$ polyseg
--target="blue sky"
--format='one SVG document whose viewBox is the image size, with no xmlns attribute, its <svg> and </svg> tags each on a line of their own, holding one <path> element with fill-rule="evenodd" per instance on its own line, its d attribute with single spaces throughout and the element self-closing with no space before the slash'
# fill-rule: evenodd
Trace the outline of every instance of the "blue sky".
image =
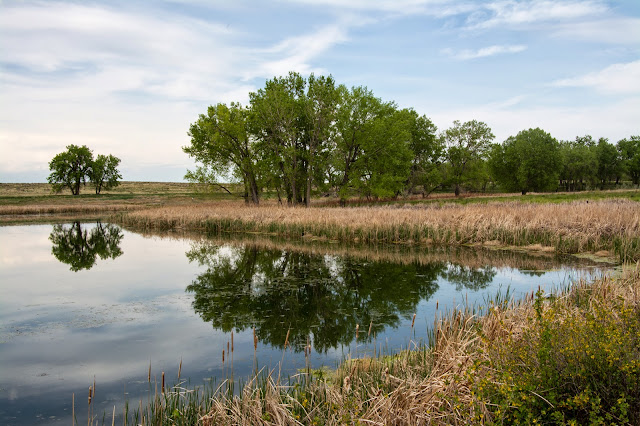
<svg viewBox="0 0 640 426">
<path fill-rule="evenodd" d="M 381 98 L 428 115 L 442 132 L 456 120 L 482 120 L 491 127 L 498 143 L 524 129 L 539 127 L 564 140 L 587 134 L 615 141 L 640 133 L 640 1 L 577 0 L 561 1 L 336 0 L 226 1 L 184 0 L 164 1 L 0 1 L 0 182 L 45 182 L 49 160 L 69 144 L 88 145 L 96 154 L 109 153 L 120 157 L 124 180 L 179 181 L 194 163 L 180 148 L 188 144 L 187 127 L 212 103 L 238 101 L 247 104 L 249 92 L 262 88 L 265 80 L 291 72 L 332 74 L 337 82 L 350 86 L 366 86 Z"/>
</svg>

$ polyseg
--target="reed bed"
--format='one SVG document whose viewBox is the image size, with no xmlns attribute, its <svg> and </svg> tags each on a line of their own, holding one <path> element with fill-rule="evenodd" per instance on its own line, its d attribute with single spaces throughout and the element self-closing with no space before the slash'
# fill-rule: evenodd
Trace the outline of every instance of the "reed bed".
<svg viewBox="0 0 640 426">
<path fill-rule="evenodd" d="M 153 402 L 137 411 L 135 424 L 152 425 L 186 424 L 217 425 L 255 424 L 272 425 L 316 425 L 363 424 L 382 425 L 555 424 L 640 424 L 640 267 L 640 262 L 618 277 L 605 276 L 593 282 L 583 281 L 552 294 L 536 293 L 516 302 L 506 294 L 499 294 L 489 301 L 483 312 L 457 308 L 437 315 L 432 328 L 422 343 L 411 341 L 410 348 L 395 354 L 380 352 L 371 357 L 346 359 L 331 376 L 308 369 L 283 382 L 275 371 L 257 373 L 237 394 L 226 383 L 198 398 L 196 393 L 177 386 L 160 395 L 157 391 Z M 359 339 L 369 338 L 362 326 Z"/>
<path fill-rule="evenodd" d="M 385 243 L 457 245 L 474 244 L 521 247 L 565 253 L 612 251 L 623 261 L 635 261 L 640 259 L 640 204 L 631 200 L 613 199 L 599 201 L 550 204 L 533 204 L 517 202 L 493 202 L 485 204 L 444 204 L 334 208 L 321 207 L 312 208 L 269 206 L 251 207 L 229 202 L 210 203 L 193 206 L 175 206 L 141 210 L 122 215 L 117 219 L 124 225 L 143 230 L 167 230 L 184 229 L 205 231 L 210 234 L 229 232 L 255 232 L 272 234 L 287 238 L 300 237 L 347 242 L 376 244 Z"/>
<path fill-rule="evenodd" d="M 0 216 L 38 215 L 54 215 L 72 213 L 84 214 L 89 213 L 111 213 L 121 211 L 128 211 L 142 208 L 139 206 L 121 203 L 116 204 L 112 203 L 85 203 L 86 204 L 46 205 L 16 205 L 0 206 Z"/>
</svg>

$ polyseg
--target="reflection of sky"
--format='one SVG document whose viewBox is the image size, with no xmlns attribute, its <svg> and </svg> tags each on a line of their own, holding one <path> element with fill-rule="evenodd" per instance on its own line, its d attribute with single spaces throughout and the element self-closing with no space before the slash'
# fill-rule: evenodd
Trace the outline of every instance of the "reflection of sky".
<svg viewBox="0 0 640 426">
<path fill-rule="evenodd" d="M 175 378 L 179 362 L 183 359 L 183 375 L 193 378 L 196 383 L 209 376 L 225 377 L 221 356 L 231 336 L 213 328 L 195 314 L 191 305 L 194 296 L 184 290 L 207 267 L 189 262 L 185 255 L 192 243 L 186 240 L 147 238 L 126 231 L 120 245 L 124 254 L 116 259 L 98 260 L 92 269 L 71 272 L 68 265 L 58 262 L 51 253 L 50 225 L 0 227 L 0 364 L 0 424 L 32 424 L 37 414 L 56 417 L 40 423 L 68 423 L 71 394 L 82 395 L 83 401 L 95 375 L 98 390 L 97 405 L 110 413 L 114 404 L 121 404 L 126 391 L 131 401 L 146 390 L 149 361 L 152 365 L 152 376 L 159 377 L 163 370 L 171 383 Z M 439 301 L 441 311 L 456 304 L 478 304 L 497 291 L 509 287 L 518 295 L 535 290 L 539 286 L 559 286 L 566 283 L 572 270 L 560 269 L 534 277 L 511 268 L 500 268 L 487 288 L 476 291 L 456 291 L 456 285 L 439 278 L 439 288 L 430 300 L 418 304 L 414 333 L 410 330 L 411 316 L 403 318 L 397 330 L 387 330 L 370 343 L 334 348 L 321 355 L 314 352 L 311 359 L 314 366 L 326 365 L 332 367 L 345 355 L 372 353 L 372 345 L 393 348 L 406 347 L 411 339 L 423 341 L 435 315 L 435 300 Z M 237 377 L 246 377 L 253 368 L 253 339 L 251 329 L 235 334 L 234 371 Z M 260 365 L 275 369 L 284 352 L 259 344 L 258 357 Z M 284 359 L 289 372 L 304 366 L 304 356 L 287 351 Z M 236 261 L 239 255 L 231 248 L 223 248 L 222 255 Z M 331 272 L 338 268 L 335 256 L 324 256 Z M 29 413 L 27 418 L 15 420 L 9 418 L 19 411 Z M 366 334 L 369 324 L 360 324 L 361 340 Z M 83 405 L 77 405 L 76 410 L 80 413 Z"/>
</svg>

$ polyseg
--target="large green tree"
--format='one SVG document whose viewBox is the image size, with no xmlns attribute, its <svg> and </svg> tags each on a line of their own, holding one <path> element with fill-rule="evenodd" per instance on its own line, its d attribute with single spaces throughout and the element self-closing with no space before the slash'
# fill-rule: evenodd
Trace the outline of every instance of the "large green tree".
<svg viewBox="0 0 640 426">
<path fill-rule="evenodd" d="M 328 166 L 327 162 L 329 157 L 330 141 L 332 134 L 332 124 L 335 119 L 336 109 L 340 95 L 333 77 L 316 77 L 312 73 L 308 79 L 306 96 L 303 100 L 304 137 L 306 156 L 306 178 L 304 199 L 305 205 L 310 206 L 312 187 L 314 183 L 320 186 L 323 182 L 324 172 Z"/>
<path fill-rule="evenodd" d="M 455 119 L 453 126 L 444 131 L 441 135 L 442 141 L 447 146 L 446 156 L 449 169 L 449 178 L 454 188 L 455 195 L 459 196 L 462 185 L 470 182 L 477 173 L 483 166 L 482 164 L 491 146 L 494 136 L 487 124 L 476 120 L 473 120 L 463 123 Z"/>
<path fill-rule="evenodd" d="M 95 194 L 100 194 L 102 189 L 108 190 L 118 186 L 119 184 L 119 179 L 123 178 L 117 168 L 121 160 L 113 155 L 105 155 L 99 154 L 91 164 L 88 174 L 91 182 L 95 189 Z"/>
<path fill-rule="evenodd" d="M 201 114 L 196 122 L 191 125 L 188 134 L 191 138 L 190 145 L 183 147 L 183 151 L 200 163 L 195 170 L 187 172 L 185 178 L 193 182 L 217 184 L 220 177 L 230 177 L 242 181 L 244 185 L 244 195 L 246 202 L 259 203 L 260 193 L 256 146 L 249 133 L 248 110 L 238 103 L 225 104 L 220 103 L 208 108 L 207 115 Z"/>
<path fill-rule="evenodd" d="M 303 202 L 305 185 L 307 181 L 306 170 L 307 154 L 306 150 L 304 113 L 306 101 L 306 80 L 297 73 L 292 72 L 286 77 L 280 77 L 267 81 L 264 88 L 250 94 L 252 132 L 260 142 L 264 154 L 262 158 L 265 169 L 269 171 L 269 181 L 279 192 L 285 192 L 288 204 L 295 205 Z"/>
<path fill-rule="evenodd" d="M 49 166 L 51 173 L 47 179 L 55 192 L 60 192 L 65 188 L 69 188 L 74 196 L 80 194 L 80 185 L 86 183 L 93 160 L 93 156 L 92 152 L 86 145 L 78 146 L 73 144 L 66 146 L 67 150 L 58 154 L 50 161 Z"/>
<path fill-rule="evenodd" d="M 539 128 L 521 131 L 515 136 L 509 137 L 502 145 L 497 144 L 492 147 L 489 163 L 492 174 L 498 183 L 508 191 L 520 191 L 523 195 L 530 191 L 544 191 L 557 188 L 559 172 L 561 165 L 561 159 L 558 142 L 548 133 Z"/>
<path fill-rule="evenodd" d="M 340 92 L 341 96 L 336 115 L 334 147 L 329 175 L 343 204 L 347 197 L 355 193 L 368 197 L 389 197 L 400 193 L 406 185 L 410 172 L 413 155 L 411 150 L 412 138 L 412 127 L 417 119 L 411 110 L 399 110 L 393 102 L 384 102 L 365 87 L 355 87 L 350 90 L 341 85 Z"/>
</svg>

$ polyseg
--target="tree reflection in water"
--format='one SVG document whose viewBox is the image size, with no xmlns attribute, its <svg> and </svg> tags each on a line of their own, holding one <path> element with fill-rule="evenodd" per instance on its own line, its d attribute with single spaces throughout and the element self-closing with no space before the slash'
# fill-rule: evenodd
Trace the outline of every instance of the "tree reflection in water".
<svg viewBox="0 0 640 426">
<path fill-rule="evenodd" d="M 123 254 L 119 246 L 123 236 L 121 228 L 112 224 L 104 224 L 98 221 L 95 226 L 88 231 L 80 222 L 74 222 L 71 226 L 58 224 L 55 225 L 48 239 L 53 243 L 52 254 L 61 262 L 70 265 L 70 270 L 76 272 L 85 269 L 89 269 L 94 266 L 98 256 L 102 259 L 114 259 Z"/>
<path fill-rule="evenodd" d="M 442 277 L 474 290 L 488 286 L 496 272 L 491 268 L 475 271 L 444 262 L 399 264 L 385 261 L 367 261 L 346 256 L 318 255 L 289 250 L 266 249 L 251 245 L 219 245 L 205 242 L 194 244 L 186 254 L 190 262 L 196 262 L 208 268 L 187 287 L 187 291 L 194 293 L 193 307 L 203 320 L 226 332 L 233 330 L 237 332 L 254 327 L 259 340 L 281 349 L 290 328 L 289 342 L 296 350 L 302 351 L 309 336 L 313 336 L 313 344 L 316 351 L 321 352 L 352 342 L 357 323 L 365 336 L 371 323 L 373 335 L 389 327 L 398 327 L 402 318 L 411 318 L 421 300 L 428 300 L 438 289 L 438 278 Z"/>
</svg>

